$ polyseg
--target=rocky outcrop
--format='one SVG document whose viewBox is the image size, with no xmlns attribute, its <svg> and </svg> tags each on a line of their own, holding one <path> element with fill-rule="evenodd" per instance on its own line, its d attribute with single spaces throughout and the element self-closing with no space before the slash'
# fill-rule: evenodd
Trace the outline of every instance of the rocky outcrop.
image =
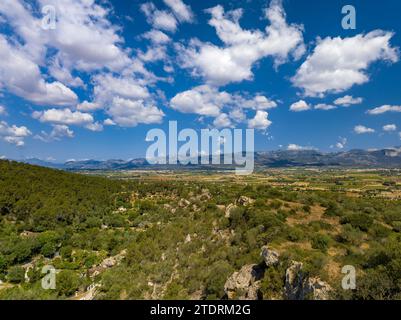
<svg viewBox="0 0 401 320">
<path fill-rule="evenodd" d="M 290 267 L 286 269 L 285 280 L 285 285 L 284 289 L 285 293 L 285 298 L 289 300 L 300 300 L 302 296 L 302 292 L 303 282 L 304 281 L 302 269 L 303 265 L 302 263 L 293 261 Z"/>
<path fill-rule="evenodd" d="M 226 209 L 225 212 L 225 216 L 226 218 L 230 218 L 231 216 L 231 211 L 237 208 L 238 207 L 234 204 L 229 204 Z"/>
<path fill-rule="evenodd" d="M 285 283 L 284 292 L 285 299 L 290 300 L 303 300 L 307 299 L 318 300 L 328 300 L 330 293 L 332 289 L 330 285 L 316 277 L 310 279 L 302 270 L 303 264 L 299 262 L 293 261 L 290 267 L 286 271 Z"/>
<path fill-rule="evenodd" d="M 224 286 L 224 290 L 226 295 L 228 299 L 249 300 L 256 300 L 260 298 L 260 281 L 263 277 L 264 273 L 264 269 L 258 265 L 244 265 L 239 272 L 234 272 L 227 280 Z"/>
<path fill-rule="evenodd" d="M 261 256 L 263 259 L 267 267 L 273 266 L 278 264 L 279 262 L 279 254 L 275 251 L 268 248 L 270 247 L 267 246 L 263 246 L 261 252 Z"/>
<path fill-rule="evenodd" d="M 244 196 L 240 196 L 237 200 L 237 204 L 242 206 L 246 206 L 253 203 L 254 201 L 254 200 L 248 197 Z"/>
<path fill-rule="evenodd" d="M 315 300 L 328 300 L 330 297 L 330 293 L 332 290 L 331 286 L 329 285 L 325 282 L 320 280 L 319 278 L 315 277 L 316 278 L 311 278 L 307 280 L 305 284 L 303 289 L 304 293 L 304 297 L 311 297 Z"/>
</svg>

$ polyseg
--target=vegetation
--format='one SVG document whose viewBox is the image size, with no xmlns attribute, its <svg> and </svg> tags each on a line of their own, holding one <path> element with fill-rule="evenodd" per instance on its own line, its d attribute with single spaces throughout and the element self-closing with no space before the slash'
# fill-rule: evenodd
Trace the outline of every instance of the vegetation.
<svg viewBox="0 0 401 320">
<path fill-rule="evenodd" d="M 303 262 L 306 274 L 321 278 L 334 288 L 333 297 L 339 299 L 401 299 L 401 224 L 400 175 L 398 171 L 271 170 L 244 177 L 214 173 L 169 173 L 161 174 L 129 172 L 112 173 L 104 172 L 103 177 L 69 173 L 7 161 L 0 161 L 0 281 L 0 299 L 77 299 L 89 293 L 96 284 L 95 299 L 220 299 L 224 297 L 224 285 L 228 277 L 246 265 L 261 262 L 260 249 L 266 244 L 278 251 L 284 262 L 277 267 L 267 269 L 261 282 L 263 299 L 281 298 L 286 267 L 293 260 Z M 354 265 L 357 271 L 357 289 L 349 291 L 341 290 L 341 268 L 345 265 Z M 41 286 L 44 265 L 53 265 L 57 270 L 56 290 L 44 290 Z M 252 200 L 245 204 L 238 201 L 242 196 Z M 225 212 L 230 204 L 234 205 L 227 216 Z"/>
</svg>

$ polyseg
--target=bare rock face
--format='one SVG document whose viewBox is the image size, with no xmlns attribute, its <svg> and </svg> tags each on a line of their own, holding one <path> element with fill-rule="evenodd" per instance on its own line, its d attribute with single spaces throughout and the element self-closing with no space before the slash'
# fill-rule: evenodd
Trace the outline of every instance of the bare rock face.
<svg viewBox="0 0 401 320">
<path fill-rule="evenodd" d="M 270 247 L 267 246 L 263 246 L 265 247 L 262 247 L 261 255 L 267 267 L 273 266 L 278 264 L 279 262 L 279 254 L 275 251 L 268 248 Z"/>
<path fill-rule="evenodd" d="M 231 210 L 235 209 L 236 208 L 238 207 L 234 204 L 229 204 L 226 209 L 225 212 L 225 216 L 226 218 L 230 218 L 231 216 Z"/>
<path fill-rule="evenodd" d="M 237 204 L 242 206 L 246 206 L 253 203 L 254 201 L 254 200 L 248 197 L 244 196 L 240 196 L 237 201 Z"/>
<path fill-rule="evenodd" d="M 315 277 L 316 278 L 309 278 L 304 285 L 303 292 L 304 290 L 304 297 L 311 297 L 315 300 L 328 300 L 330 297 L 330 293 L 332 290 L 331 286 L 325 282 L 321 281 L 319 278 Z"/>
<path fill-rule="evenodd" d="M 291 300 L 301 300 L 304 277 L 302 270 L 303 264 L 299 262 L 293 261 L 290 267 L 286 269 L 285 283 L 285 287 L 284 287 L 286 299 Z"/>
<path fill-rule="evenodd" d="M 285 298 L 288 300 L 303 300 L 307 299 L 320 300 L 328 300 L 330 293 L 332 289 L 329 284 L 316 277 L 312 278 L 308 278 L 302 270 L 303 264 L 299 262 L 293 261 L 290 267 L 286 271 L 285 288 L 284 286 Z"/>
<path fill-rule="evenodd" d="M 259 298 L 260 294 L 259 290 L 260 286 L 260 280 L 262 279 L 264 272 L 263 268 L 261 268 L 257 265 L 244 265 L 239 272 L 234 272 L 227 280 L 224 286 L 224 290 L 226 294 L 229 299 L 248 300 L 256 300 Z"/>
</svg>

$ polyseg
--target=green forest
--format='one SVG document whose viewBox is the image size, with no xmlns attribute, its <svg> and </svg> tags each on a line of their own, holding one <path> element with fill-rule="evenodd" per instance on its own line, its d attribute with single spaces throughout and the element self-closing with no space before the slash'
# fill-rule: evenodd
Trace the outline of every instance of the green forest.
<svg viewBox="0 0 401 320">
<path fill-rule="evenodd" d="M 266 171 L 244 178 L 215 173 L 140 174 L 136 173 L 104 174 L 91 175 L 67 172 L 0 160 L 0 299 L 236 299 L 255 297 L 259 299 L 291 299 L 290 291 L 296 292 L 296 298 L 319 299 L 315 283 L 324 283 L 326 299 L 401 299 L 401 223 L 400 172 L 379 171 L 367 172 L 320 171 Z M 356 270 L 356 288 L 349 290 L 342 288 L 342 266 L 353 265 Z M 230 280 L 242 271 L 246 277 L 246 265 L 262 271 L 238 288 L 230 287 Z M 43 276 L 42 269 L 47 264 L 57 269 L 55 289 L 46 290 L 41 285 Z M 306 285 L 302 288 L 292 287 L 287 278 L 295 262 L 302 263 L 302 269 L 293 273 Z M 280 256 L 273 262 L 261 255 L 262 248 L 267 246 L 270 257 Z"/>
</svg>

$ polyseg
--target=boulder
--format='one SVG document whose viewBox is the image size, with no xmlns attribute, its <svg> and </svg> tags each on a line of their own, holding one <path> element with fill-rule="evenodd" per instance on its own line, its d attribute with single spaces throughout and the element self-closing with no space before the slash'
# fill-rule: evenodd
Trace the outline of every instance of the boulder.
<svg viewBox="0 0 401 320">
<path fill-rule="evenodd" d="M 284 290 L 286 299 L 291 300 L 301 300 L 302 296 L 302 293 L 304 277 L 302 270 L 303 264 L 299 262 L 293 261 L 289 268 L 287 268 L 285 276 L 285 285 Z"/>
<path fill-rule="evenodd" d="M 250 300 L 255 300 L 259 298 L 260 294 L 259 287 L 260 289 L 260 281 L 258 281 L 262 279 L 264 273 L 264 269 L 257 265 L 244 265 L 239 272 L 234 272 L 227 280 L 224 286 L 224 290 L 226 295 L 229 299 Z"/>
<path fill-rule="evenodd" d="M 253 203 L 254 201 L 254 200 L 248 197 L 244 196 L 240 196 L 237 201 L 237 204 L 242 206 L 246 206 Z"/>
<path fill-rule="evenodd" d="M 332 290 L 331 286 L 317 277 L 310 278 L 306 276 L 302 270 L 303 264 L 299 262 L 293 261 L 290 267 L 286 271 L 286 275 L 284 291 L 285 293 L 285 298 L 289 300 L 304 300 L 308 299 L 317 300 L 328 300 L 330 297 L 330 293 Z"/>
<path fill-rule="evenodd" d="M 226 218 L 230 218 L 231 216 L 231 210 L 235 209 L 236 208 L 238 207 L 234 204 L 229 204 L 226 209 L 225 212 L 225 216 Z"/>
<path fill-rule="evenodd" d="M 330 298 L 330 293 L 332 290 L 331 286 L 325 282 L 320 280 L 320 279 L 316 277 L 314 278 L 310 278 L 305 282 L 303 290 L 303 294 L 304 298 L 310 297 L 314 300 L 329 300 Z"/>
<path fill-rule="evenodd" d="M 279 254 L 275 251 L 268 248 L 270 247 L 266 246 L 263 246 L 261 251 L 261 255 L 267 267 L 273 266 L 278 264 L 279 260 Z"/>
</svg>

